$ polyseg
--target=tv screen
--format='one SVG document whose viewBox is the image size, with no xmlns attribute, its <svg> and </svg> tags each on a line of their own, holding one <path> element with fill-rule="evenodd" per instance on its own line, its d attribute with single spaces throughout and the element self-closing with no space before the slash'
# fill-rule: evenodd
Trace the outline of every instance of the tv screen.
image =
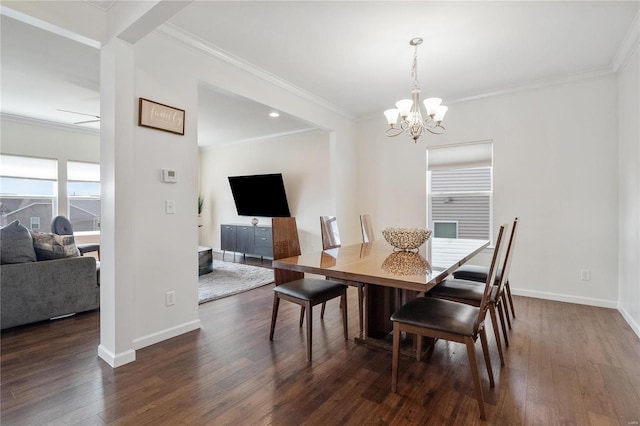
<svg viewBox="0 0 640 426">
<path fill-rule="evenodd" d="M 232 176 L 228 177 L 235 203 L 238 215 L 243 216 L 278 217 L 290 217 L 290 213 L 283 181 L 282 174 L 272 174 L 241 176 Z"/>
</svg>

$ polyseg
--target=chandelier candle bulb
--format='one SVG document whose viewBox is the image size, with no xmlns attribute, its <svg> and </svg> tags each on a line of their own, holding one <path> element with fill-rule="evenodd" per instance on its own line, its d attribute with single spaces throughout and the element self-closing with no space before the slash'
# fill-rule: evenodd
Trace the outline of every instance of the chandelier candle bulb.
<svg viewBox="0 0 640 426">
<path fill-rule="evenodd" d="M 439 106 L 433 118 L 433 120 L 440 124 L 442 120 L 443 120 L 444 116 L 448 109 L 448 107 L 444 106 Z"/>
<path fill-rule="evenodd" d="M 390 109 L 385 111 L 384 112 L 384 113 L 391 128 L 394 128 L 397 122 L 399 116 L 399 112 L 398 109 Z"/>
<path fill-rule="evenodd" d="M 428 98 L 423 102 L 428 115 L 433 118 L 438 110 L 442 102 L 442 99 L 438 98 Z"/>
</svg>

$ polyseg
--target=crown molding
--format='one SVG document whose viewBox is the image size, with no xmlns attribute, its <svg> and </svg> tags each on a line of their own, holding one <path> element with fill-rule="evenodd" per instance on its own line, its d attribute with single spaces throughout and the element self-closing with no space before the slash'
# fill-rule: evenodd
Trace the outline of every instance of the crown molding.
<svg viewBox="0 0 640 426">
<path fill-rule="evenodd" d="M 11 122 L 54 129 L 92 135 L 100 135 L 100 129 L 95 129 L 82 127 L 75 125 L 61 123 L 29 117 L 5 113 L 0 113 L 0 119 Z"/>
<path fill-rule="evenodd" d="M 284 137 L 307 132 L 321 129 L 313 127 L 309 127 L 307 128 L 299 129 L 283 132 L 260 136 L 257 137 L 238 140 L 233 140 L 224 142 L 216 143 L 209 145 L 205 145 L 198 147 L 203 151 L 207 151 L 218 148 L 223 146 L 234 145 L 242 143 L 248 143 L 257 142 L 261 141 L 280 137 Z"/>
<path fill-rule="evenodd" d="M 100 50 L 102 46 L 100 42 L 48 22 L 39 19 L 18 11 L 9 8 L 5 6 L 0 5 L 0 14 L 51 33 Z"/>
<path fill-rule="evenodd" d="M 105 12 L 108 12 L 114 5 L 117 1 L 118 0 L 85 0 L 85 2 L 96 8 L 101 10 Z"/>
<path fill-rule="evenodd" d="M 561 85 L 575 83 L 588 80 L 601 78 L 615 74 L 613 70 L 609 68 L 606 68 L 582 73 L 563 78 L 534 82 L 519 86 L 494 90 L 475 95 L 453 99 L 447 102 L 448 105 L 504 95 L 556 86 Z"/>
<path fill-rule="evenodd" d="M 228 52 L 172 24 L 166 23 L 155 30 L 160 34 L 170 38 L 196 50 L 207 55 L 218 59 L 248 73 L 304 99 L 335 113 L 342 117 L 355 122 L 356 118 L 333 104 L 295 85 Z"/>
<path fill-rule="evenodd" d="M 621 67 L 625 66 L 637 48 L 640 43 L 640 11 L 638 11 L 623 40 L 615 56 L 612 65 L 613 72 L 617 72 Z"/>
</svg>

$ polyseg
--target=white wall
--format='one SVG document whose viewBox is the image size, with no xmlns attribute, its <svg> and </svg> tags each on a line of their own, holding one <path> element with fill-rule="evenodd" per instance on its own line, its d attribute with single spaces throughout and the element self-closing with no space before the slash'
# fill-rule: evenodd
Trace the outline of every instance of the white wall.
<svg viewBox="0 0 640 426">
<path fill-rule="evenodd" d="M 635 51 L 618 73 L 619 137 L 620 145 L 619 164 L 619 309 L 636 332 L 640 337 L 640 120 L 640 48 L 636 45 Z"/>
<path fill-rule="evenodd" d="M 201 243 L 220 250 L 220 224 L 225 223 L 249 224 L 250 217 L 242 217 L 237 215 L 227 176 L 274 173 L 282 173 L 291 213 L 296 219 L 302 252 L 322 250 L 320 232 L 319 215 L 336 215 L 330 180 L 326 174 L 330 167 L 330 134 L 322 130 L 315 130 L 288 136 L 268 139 L 251 143 L 229 144 L 216 148 L 202 149 L 200 157 L 201 183 L 201 192 L 205 199 L 201 232 Z M 270 224 L 270 218 L 259 218 L 261 223 Z"/>
<path fill-rule="evenodd" d="M 361 192 L 360 207 L 372 214 L 377 232 L 385 226 L 415 225 L 426 226 L 425 148 L 430 145 L 492 139 L 494 144 L 494 233 L 499 224 L 511 222 L 514 216 L 520 216 L 520 226 L 511 276 L 515 293 L 531 296 L 612 307 L 617 305 L 617 221 L 617 91 L 615 75 L 499 96 L 450 105 L 446 119 L 447 133 L 442 136 L 425 135 L 415 145 L 409 137 L 387 138 L 384 134 L 386 125 L 383 117 L 360 125 L 358 181 L 372 188 Z M 580 281 L 580 269 L 591 269 L 592 281 Z"/>
</svg>

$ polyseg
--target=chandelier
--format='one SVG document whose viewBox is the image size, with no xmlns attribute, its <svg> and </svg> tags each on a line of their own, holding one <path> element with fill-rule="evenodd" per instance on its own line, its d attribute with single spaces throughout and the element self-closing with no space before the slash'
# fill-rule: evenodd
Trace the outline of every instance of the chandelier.
<svg viewBox="0 0 640 426">
<path fill-rule="evenodd" d="M 441 124 L 448 107 L 441 105 L 442 99 L 438 98 L 428 98 L 424 100 L 424 106 L 426 110 L 427 117 L 423 120 L 420 108 L 420 91 L 417 76 L 417 54 L 418 46 L 423 43 L 423 38 L 414 38 L 408 43 L 415 48 L 411 74 L 413 78 L 413 90 L 411 91 L 412 99 L 404 99 L 396 102 L 396 108 L 383 111 L 387 119 L 389 126 L 386 132 L 387 137 L 394 137 L 406 132 L 416 141 L 426 131 L 435 134 L 443 134 L 446 130 Z"/>
</svg>

